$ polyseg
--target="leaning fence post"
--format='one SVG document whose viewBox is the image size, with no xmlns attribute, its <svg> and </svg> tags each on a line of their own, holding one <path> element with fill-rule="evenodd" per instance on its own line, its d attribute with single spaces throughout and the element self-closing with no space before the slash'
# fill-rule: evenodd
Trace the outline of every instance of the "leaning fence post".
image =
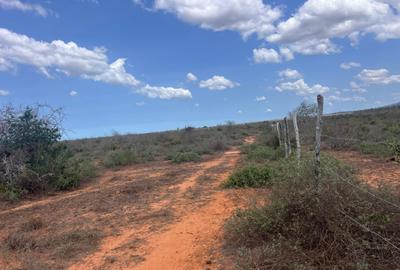
<svg viewBox="0 0 400 270">
<path fill-rule="evenodd" d="M 315 164 L 316 184 L 317 188 L 318 188 L 320 184 L 321 172 L 321 162 L 320 158 L 321 144 L 322 123 L 323 107 L 324 103 L 324 99 L 322 95 L 318 95 L 317 100 L 318 105 L 317 110 L 317 115 L 316 132 L 316 136 L 315 153 L 316 159 Z"/>
<path fill-rule="evenodd" d="M 277 134 L 279 142 L 279 146 L 283 145 L 282 144 L 281 141 L 280 126 L 280 122 L 277 122 L 276 125 Z"/>
<path fill-rule="evenodd" d="M 296 142 L 296 150 L 298 162 L 300 162 L 301 154 L 301 149 L 300 138 L 298 125 L 297 120 L 297 112 L 294 112 L 293 117 L 293 122 L 295 134 Z"/>
</svg>

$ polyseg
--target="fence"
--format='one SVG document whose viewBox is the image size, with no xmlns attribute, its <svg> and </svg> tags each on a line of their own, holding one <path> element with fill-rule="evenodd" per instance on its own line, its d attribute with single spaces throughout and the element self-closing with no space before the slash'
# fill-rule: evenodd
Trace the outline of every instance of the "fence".
<svg viewBox="0 0 400 270">
<path fill-rule="evenodd" d="M 317 100 L 317 105 L 315 131 L 315 137 L 308 137 L 315 140 L 315 147 L 314 151 L 315 155 L 315 189 L 317 193 L 320 188 L 323 171 L 321 168 L 321 145 L 324 139 L 329 139 L 335 141 L 364 144 L 373 145 L 382 145 L 387 144 L 387 141 L 376 141 L 364 140 L 357 138 L 336 137 L 323 134 L 323 118 L 324 100 L 323 96 L 318 95 Z M 394 209 L 394 212 L 400 213 L 400 205 L 378 195 L 378 193 L 371 192 L 371 190 L 365 188 L 342 176 L 337 172 L 333 170 L 334 166 L 329 166 L 333 164 L 322 164 L 327 172 L 335 177 L 337 181 L 341 181 L 350 187 L 369 196 L 375 200 L 387 205 Z M 340 209 L 340 213 L 350 221 L 364 230 L 374 235 L 389 245 L 397 251 L 400 251 L 400 247 L 379 233 L 373 230 L 358 220 L 357 217 L 352 217 L 350 213 Z M 296 157 L 300 167 L 301 153 L 301 149 L 300 132 L 298 122 L 298 116 L 296 111 L 292 115 L 292 120 L 296 144 Z M 289 128 L 288 119 L 285 117 L 283 121 L 284 138 L 283 142 L 285 151 L 285 157 L 289 158 L 291 154 L 291 148 L 289 134 Z M 276 122 L 276 129 L 280 144 L 281 144 L 281 126 L 280 122 Z"/>
</svg>

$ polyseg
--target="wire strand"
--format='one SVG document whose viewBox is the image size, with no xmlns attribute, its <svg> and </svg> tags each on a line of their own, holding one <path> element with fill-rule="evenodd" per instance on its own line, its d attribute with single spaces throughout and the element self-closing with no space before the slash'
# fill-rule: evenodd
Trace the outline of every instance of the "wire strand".
<svg viewBox="0 0 400 270">
<path fill-rule="evenodd" d="M 343 215 L 356 224 L 361 227 L 365 230 L 375 235 L 380 238 L 387 243 L 393 247 L 397 250 L 400 251 L 400 248 L 394 244 L 386 238 L 382 236 L 378 233 L 374 231 L 366 226 L 362 224 L 355 219 L 345 213 L 344 211 L 340 210 L 339 210 Z"/>
<path fill-rule="evenodd" d="M 400 206 L 399 206 L 396 204 L 389 201 L 378 196 L 373 193 L 358 186 L 345 179 L 341 176 L 335 172 L 331 169 L 329 168 L 325 168 L 334 174 L 341 180 L 351 186 L 363 192 L 368 194 L 373 197 L 381 201 L 391 205 L 399 210 L 400 210 Z"/>
</svg>

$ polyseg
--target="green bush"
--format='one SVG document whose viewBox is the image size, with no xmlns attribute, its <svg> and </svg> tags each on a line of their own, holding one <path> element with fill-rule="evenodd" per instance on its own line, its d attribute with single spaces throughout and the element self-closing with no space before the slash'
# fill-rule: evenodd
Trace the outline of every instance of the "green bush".
<svg viewBox="0 0 400 270">
<path fill-rule="evenodd" d="M 373 155 L 377 157 L 382 158 L 389 157 L 391 154 L 392 153 L 389 145 L 385 143 L 375 144 L 361 143 L 356 147 L 361 153 L 369 155 Z"/>
<path fill-rule="evenodd" d="M 242 147 L 242 153 L 246 155 L 246 160 L 251 161 L 260 162 L 264 162 L 270 160 L 278 160 L 284 157 L 284 153 L 282 148 L 276 148 L 276 149 L 266 146 L 255 144 L 251 144 L 253 145 L 246 145 Z"/>
<path fill-rule="evenodd" d="M 249 165 L 235 171 L 234 173 L 229 176 L 228 180 L 224 183 L 224 187 L 231 188 L 256 187 L 262 187 L 271 186 L 272 182 L 273 176 L 272 172 L 270 168 L 265 166 L 259 166 Z"/>
<path fill-rule="evenodd" d="M 103 163 L 105 166 L 110 168 L 114 167 L 125 166 L 134 164 L 138 162 L 138 156 L 136 152 L 132 149 L 119 149 L 110 152 L 107 154 L 105 160 L 104 159 Z"/>
<path fill-rule="evenodd" d="M 400 141 L 396 140 L 391 140 L 393 141 L 389 141 L 388 143 L 389 149 L 390 147 L 391 152 L 394 156 L 396 161 L 400 162 Z"/>
<path fill-rule="evenodd" d="M 192 162 L 196 162 L 201 160 L 201 156 L 196 152 L 191 151 L 189 152 L 180 152 L 176 153 L 169 157 L 170 160 L 174 163 Z"/>
<path fill-rule="evenodd" d="M 58 190 L 66 190 L 78 187 L 82 180 L 89 179 L 96 176 L 96 168 L 91 162 L 84 160 L 70 160 L 66 165 L 64 169 L 63 168 L 63 173 L 60 173 L 58 178 L 52 183 L 54 187 Z"/>
<path fill-rule="evenodd" d="M 1 197 L 15 200 L 27 193 L 31 193 L 39 191 L 43 191 L 49 188 L 64 189 L 77 186 L 82 179 L 90 176 L 88 171 L 79 165 L 74 163 L 72 153 L 65 144 L 58 142 L 61 138 L 61 131 L 59 118 L 57 117 L 59 112 L 51 109 L 47 112 L 42 110 L 50 108 L 38 107 L 36 108 L 28 107 L 22 110 L 17 110 L 11 107 L 7 107 L 0 112 L 0 189 Z"/>
<path fill-rule="evenodd" d="M 352 169 L 329 157 L 324 156 L 322 160 L 322 176 L 318 190 L 313 176 L 314 166 L 314 159 L 306 157 L 298 170 L 296 162 L 289 162 L 285 163 L 287 174 L 282 180 L 274 183 L 271 196 L 265 206 L 238 211 L 227 223 L 225 236 L 229 247 L 234 247 L 234 253 L 238 265 L 244 269 L 376 269 L 380 270 L 389 269 L 395 269 L 400 265 L 399 252 L 390 243 L 398 246 L 400 242 L 400 229 L 399 225 L 400 214 L 393 206 L 384 202 L 376 197 L 399 205 L 399 198 L 385 189 L 372 189 L 354 178 Z M 383 236 L 387 241 L 382 240 L 377 234 Z"/>
</svg>

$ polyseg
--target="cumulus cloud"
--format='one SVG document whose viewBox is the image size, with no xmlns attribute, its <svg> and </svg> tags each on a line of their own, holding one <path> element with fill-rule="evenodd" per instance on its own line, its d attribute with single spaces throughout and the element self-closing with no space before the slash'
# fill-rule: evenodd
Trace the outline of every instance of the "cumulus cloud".
<svg viewBox="0 0 400 270">
<path fill-rule="evenodd" d="M 253 49 L 253 59 L 255 63 L 280 63 L 281 61 L 281 55 L 274 49 L 261 48 L 257 49 Z"/>
<path fill-rule="evenodd" d="M 73 90 L 71 91 L 70 91 L 69 95 L 71 96 L 75 96 L 79 93 L 78 92 Z"/>
<path fill-rule="evenodd" d="M 296 70 L 292 69 L 286 69 L 279 72 L 279 76 L 284 79 L 287 79 L 292 80 L 302 78 L 302 74 Z"/>
<path fill-rule="evenodd" d="M 348 70 L 354 68 L 361 67 L 361 64 L 356 62 L 349 62 L 347 63 L 343 63 L 339 66 L 343 69 Z"/>
<path fill-rule="evenodd" d="M 76 43 L 72 42 L 65 43 L 64 41 L 58 40 L 50 42 L 39 41 L 24 35 L 18 34 L 3 28 L 0 28 L 0 62 L 2 67 L 14 67 L 21 64 L 34 66 L 46 76 L 50 76 L 49 70 L 53 69 L 57 71 L 71 76 L 76 75 L 86 79 L 130 86 L 135 86 L 140 83 L 134 76 L 126 72 L 124 67 L 125 59 L 118 59 L 114 62 L 110 64 L 107 58 L 105 48 L 96 48 L 92 50 L 78 46 Z"/>
<path fill-rule="evenodd" d="M 182 88 L 165 87 L 161 86 L 152 86 L 148 84 L 134 91 L 136 92 L 145 95 L 151 98 L 169 99 L 178 98 L 192 98 L 192 94 L 191 94 L 190 90 Z"/>
<path fill-rule="evenodd" d="M 151 97 L 156 97 L 157 93 L 160 94 L 159 98 L 188 97 L 188 90 L 178 89 L 167 87 L 160 88 L 141 85 L 140 81 L 136 79 L 133 75 L 126 71 L 125 66 L 126 59 L 120 58 L 110 63 L 106 54 L 106 48 L 100 48 L 89 49 L 79 46 L 73 42 L 65 42 L 60 40 L 56 40 L 51 42 L 39 41 L 24 35 L 18 34 L 0 27 L 0 71 L 4 71 L 14 69 L 19 65 L 28 65 L 34 67 L 47 77 L 52 77 L 52 71 L 64 74 L 68 76 L 78 76 L 84 79 L 125 86 L 136 89 L 138 93 L 141 93 Z M 144 93 L 147 88 L 149 93 Z"/>
<path fill-rule="evenodd" d="M 359 38 L 364 35 L 370 33 L 374 35 L 379 40 L 385 40 L 393 38 L 400 38 L 400 26 L 399 5 L 397 0 L 352 0 L 354 1 L 342 0 L 329 1 L 323 0 L 308 0 L 288 19 L 278 24 L 276 32 L 268 36 L 267 40 L 273 43 L 284 44 L 294 52 L 305 54 L 327 54 L 340 51 L 338 47 L 332 43 L 331 39 L 336 38 L 349 38 L 353 44 L 357 43 Z"/>
<path fill-rule="evenodd" d="M 134 103 L 137 105 L 135 106 L 141 107 L 145 105 L 145 102 L 141 101 L 139 102 Z"/>
<path fill-rule="evenodd" d="M 276 44 L 277 48 L 269 51 L 270 58 L 259 55 L 257 63 L 278 63 L 283 59 L 287 61 L 292 60 L 296 53 L 305 55 L 328 54 L 340 52 L 340 46 L 336 45 L 332 40 L 347 38 L 352 45 L 356 45 L 363 36 L 369 34 L 381 41 L 400 38 L 400 5 L 398 0 L 336 0 L 332 1 L 324 0 L 307 0 L 291 15 L 287 19 L 283 19 L 283 10 L 278 6 L 274 7 L 262 0 L 179 0 L 154 0 L 153 10 L 162 10 L 174 14 L 183 21 L 216 31 L 230 30 L 238 32 L 245 38 L 253 34 L 271 43 Z M 143 4 L 143 0 L 134 0 L 134 2 Z"/>
<path fill-rule="evenodd" d="M 364 93 L 368 91 L 362 87 L 357 83 L 353 81 L 351 81 L 350 84 L 350 86 L 353 92 Z"/>
<path fill-rule="evenodd" d="M 196 76 L 192 73 L 189 72 L 186 76 L 187 80 L 190 81 L 197 81 L 198 80 L 197 76 Z"/>
<path fill-rule="evenodd" d="M 259 102 L 264 101 L 266 101 L 266 97 L 264 96 L 259 96 L 261 97 L 256 97 L 256 99 L 255 100 Z"/>
<path fill-rule="evenodd" d="M 50 12 L 45 8 L 41 5 L 37 4 L 26 3 L 19 0 L 0 0 L 0 8 L 10 10 L 17 10 L 25 12 L 33 12 L 40 16 L 44 17 L 48 16 Z"/>
<path fill-rule="evenodd" d="M 380 84 L 385 85 L 395 83 L 400 83 L 400 74 L 396 75 L 392 75 L 387 69 L 363 69 L 357 76 L 358 79 L 367 84 Z"/>
<path fill-rule="evenodd" d="M 210 90 L 224 90 L 229 88 L 233 88 L 237 86 L 239 86 L 239 84 L 228 79 L 222 76 L 218 76 L 216 75 L 211 78 L 210 79 L 201 81 L 199 85 L 202 88 L 206 88 Z"/>
<path fill-rule="evenodd" d="M 9 95 L 9 91 L 3 90 L 0 89 L 0 96 L 5 96 Z"/>
<path fill-rule="evenodd" d="M 329 91 L 329 87 L 323 86 L 319 84 L 316 84 L 312 86 L 309 86 L 303 79 L 299 79 L 299 80 L 292 82 L 283 82 L 276 86 L 276 90 L 280 92 L 287 91 L 295 92 L 298 95 L 305 96 L 310 95 L 323 94 Z"/>
<path fill-rule="evenodd" d="M 264 38 L 273 32 L 275 28 L 273 23 L 281 17 L 282 13 L 280 9 L 271 7 L 270 5 L 264 4 L 263 0 L 190 0 L 155 0 L 154 5 L 154 9 L 159 10 L 163 10 L 176 15 L 180 20 L 193 24 L 198 25 L 203 28 L 218 31 L 229 30 L 239 32 L 245 39 L 251 35 L 256 34 L 259 38 Z"/>
<path fill-rule="evenodd" d="M 272 109 L 268 108 L 267 107 L 267 112 L 272 112 Z"/>
</svg>

